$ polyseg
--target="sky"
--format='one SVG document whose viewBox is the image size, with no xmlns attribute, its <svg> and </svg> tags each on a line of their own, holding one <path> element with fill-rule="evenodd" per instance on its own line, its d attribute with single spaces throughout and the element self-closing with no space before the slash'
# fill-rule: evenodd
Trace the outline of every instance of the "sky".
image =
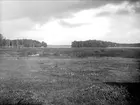
<svg viewBox="0 0 140 105">
<path fill-rule="evenodd" d="M 46 42 L 51 45 L 70 45 L 72 41 L 87 40 L 95 40 L 93 39 L 100 40 L 109 41 L 121 43 L 140 43 L 140 0 L 29 0 L 0 0 L 0 32 L 4 36 L 9 39 L 22 39 L 24 38 L 37 40 Z"/>
</svg>

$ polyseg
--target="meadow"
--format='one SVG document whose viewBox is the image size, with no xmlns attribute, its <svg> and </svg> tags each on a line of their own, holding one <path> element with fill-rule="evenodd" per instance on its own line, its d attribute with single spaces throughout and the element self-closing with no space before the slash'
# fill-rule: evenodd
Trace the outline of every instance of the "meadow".
<svg viewBox="0 0 140 105">
<path fill-rule="evenodd" d="M 138 48 L 76 48 L 23 48 L 19 49 L 13 48 L 8 48 L 4 49 L 0 49 L 0 105 L 136 105 L 140 104 L 140 94 L 139 90 L 140 86 L 139 84 L 140 80 L 140 49 Z"/>
</svg>

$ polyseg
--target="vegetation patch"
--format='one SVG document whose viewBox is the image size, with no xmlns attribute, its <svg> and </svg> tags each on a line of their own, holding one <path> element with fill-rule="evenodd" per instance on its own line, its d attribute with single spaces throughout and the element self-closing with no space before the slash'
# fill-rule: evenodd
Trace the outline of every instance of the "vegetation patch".
<svg viewBox="0 0 140 105">
<path fill-rule="evenodd" d="M 17 90 L 19 89 L 15 90 L 11 90 L 3 89 L 4 90 L 0 90 L 0 105 L 45 105 L 45 101 L 38 96 L 38 94 L 32 91 L 26 90 L 22 91 L 24 90 Z"/>
<path fill-rule="evenodd" d="M 101 84 L 97 84 L 95 85 L 94 83 L 94 85 L 87 87 L 79 89 L 78 87 L 75 91 L 74 91 L 69 94 L 69 96 L 58 96 L 54 97 L 52 101 L 50 103 L 54 105 L 125 105 L 129 104 L 128 100 L 127 99 L 129 98 L 129 94 L 125 88 L 124 87 L 120 87 L 120 88 L 115 86 L 111 86 L 103 84 L 99 85 Z"/>
</svg>

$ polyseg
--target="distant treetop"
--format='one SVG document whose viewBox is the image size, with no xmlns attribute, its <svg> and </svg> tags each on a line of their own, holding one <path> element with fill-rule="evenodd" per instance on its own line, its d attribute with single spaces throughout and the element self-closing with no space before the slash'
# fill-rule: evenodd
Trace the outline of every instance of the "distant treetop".
<svg viewBox="0 0 140 105">
<path fill-rule="evenodd" d="M 73 41 L 71 45 L 71 47 L 77 47 L 75 48 L 80 47 L 140 47 L 140 43 L 130 44 L 123 44 L 106 41 L 96 40 L 87 40 L 85 41 Z"/>
<path fill-rule="evenodd" d="M 2 34 L 0 34 L 0 47 L 47 47 L 47 43 L 43 42 L 45 41 L 40 42 L 36 40 L 28 39 L 16 39 L 12 40 L 3 38 Z"/>
</svg>

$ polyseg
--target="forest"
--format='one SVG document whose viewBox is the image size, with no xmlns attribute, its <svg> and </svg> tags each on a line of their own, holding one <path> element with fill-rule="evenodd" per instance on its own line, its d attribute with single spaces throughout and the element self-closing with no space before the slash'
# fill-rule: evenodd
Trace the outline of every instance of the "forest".
<svg viewBox="0 0 140 105">
<path fill-rule="evenodd" d="M 26 47 L 47 47 L 47 43 L 43 41 L 42 42 L 36 41 L 38 40 L 26 39 L 16 39 L 12 40 L 4 38 L 4 37 L 1 33 L 0 36 L 0 47 L 21 47 L 19 48 Z"/>
<path fill-rule="evenodd" d="M 118 43 L 116 43 L 107 41 L 95 40 L 87 40 L 85 41 L 73 41 L 71 45 L 71 47 L 77 47 L 75 48 L 82 47 L 140 47 L 140 43 L 136 43 L 130 44 L 126 43 L 128 44 Z"/>
</svg>

